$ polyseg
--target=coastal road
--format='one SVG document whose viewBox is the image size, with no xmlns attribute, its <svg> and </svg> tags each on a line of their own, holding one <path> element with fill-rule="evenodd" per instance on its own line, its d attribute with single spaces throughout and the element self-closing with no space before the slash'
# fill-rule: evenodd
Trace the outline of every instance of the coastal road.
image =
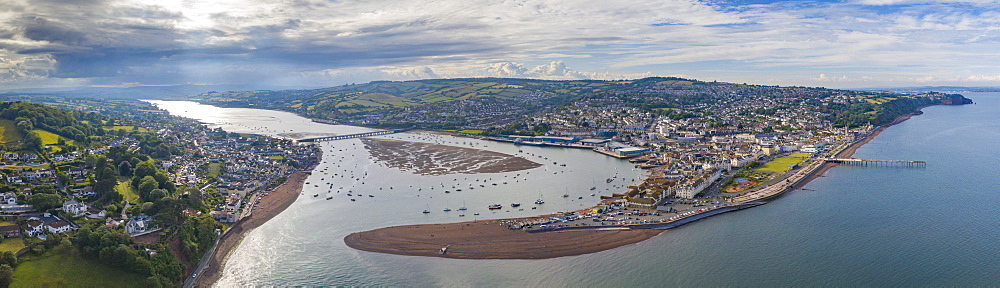
<svg viewBox="0 0 1000 288">
<path fill-rule="evenodd" d="M 206 268 L 208 263 L 214 254 L 219 242 L 221 235 L 217 235 L 215 240 L 213 246 L 206 250 L 197 266 L 194 270 L 192 276 L 185 279 L 183 286 L 185 288 L 189 288 L 193 287 L 204 268 Z"/>
</svg>

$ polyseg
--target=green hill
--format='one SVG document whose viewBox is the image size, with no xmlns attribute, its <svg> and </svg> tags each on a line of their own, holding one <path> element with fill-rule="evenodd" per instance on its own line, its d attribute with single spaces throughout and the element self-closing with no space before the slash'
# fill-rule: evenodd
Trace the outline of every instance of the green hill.
<svg viewBox="0 0 1000 288">
<path fill-rule="evenodd" d="M 310 118 L 347 124 L 387 128 L 416 127 L 427 129 L 484 129 L 512 124 L 530 126 L 524 121 L 539 113 L 569 106 L 632 107 L 652 114 L 676 119 L 709 115 L 718 111 L 708 111 L 705 107 L 721 103 L 738 103 L 755 99 L 796 99 L 803 105 L 809 105 L 837 126 L 882 125 L 901 115 L 915 111 L 916 107 L 932 104 L 943 99 L 940 94 L 912 97 L 889 93 L 878 93 L 804 87 L 786 87 L 710 82 L 670 77 L 651 77 L 642 79 L 615 81 L 589 80 L 562 81 L 510 78 L 435 79 L 408 81 L 380 81 L 309 90 L 214 92 L 191 96 L 185 99 L 223 107 L 244 107 L 290 111 Z M 761 113 L 773 113 L 785 107 L 759 107 Z"/>
</svg>

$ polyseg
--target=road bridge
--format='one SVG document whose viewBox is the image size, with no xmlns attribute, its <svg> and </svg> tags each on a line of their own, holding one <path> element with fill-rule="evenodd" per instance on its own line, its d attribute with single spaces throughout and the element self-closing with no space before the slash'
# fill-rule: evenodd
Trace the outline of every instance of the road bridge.
<svg viewBox="0 0 1000 288">
<path fill-rule="evenodd" d="M 328 136 L 308 138 L 296 140 L 296 142 L 323 142 L 350 139 L 368 137 L 385 135 L 397 133 L 406 132 L 413 129 L 402 129 L 400 130 L 386 130 L 369 132 L 352 134 L 342 135 Z"/>
</svg>

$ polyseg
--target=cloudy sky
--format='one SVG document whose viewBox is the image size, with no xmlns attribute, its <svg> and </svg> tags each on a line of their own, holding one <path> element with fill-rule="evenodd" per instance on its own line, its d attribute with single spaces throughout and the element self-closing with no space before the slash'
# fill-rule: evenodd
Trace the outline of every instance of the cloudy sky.
<svg viewBox="0 0 1000 288">
<path fill-rule="evenodd" d="M 195 84 L 243 84 L 256 87 L 316 87 L 381 80 L 495 76 L 555 79 L 612 79 L 669 76 L 743 83 L 834 87 L 838 88 L 941 85 L 1000 86 L 1000 2 L 991 0 L 930 1 L 916 0 L 775 1 L 759 0 L 492 0 L 0 0 L 0 88 L 75 86 L 125 86 Z"/>
</svg>

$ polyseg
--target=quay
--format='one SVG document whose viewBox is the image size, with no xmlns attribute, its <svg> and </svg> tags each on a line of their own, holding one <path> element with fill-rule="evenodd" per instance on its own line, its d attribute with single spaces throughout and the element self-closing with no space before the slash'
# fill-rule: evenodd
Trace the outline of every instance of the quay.
<svg viewBox="0 0 1000 288">
<path fill-rule="evenodd" d="M 877 160 L 853 158 L 824 158 L 823 161 L 847 165 L 870 166 L 884 166 L 913 167 L 926 167 L 926 161 L 914 161 L 892 160 Z"/>
<path fill-rule="evenodd" d="M 392 134 L 406 132 L 412 130 L 412 129 L 390 130 L 376 131 L 370 132 L 353 134 L 343 135 L 329 136 L 319 137 L 300 139 L 295 141 L 300 143 L 305 142 L 323 142 L 341 140 L 359 138 L 376 136 Z"/>
</svg>

